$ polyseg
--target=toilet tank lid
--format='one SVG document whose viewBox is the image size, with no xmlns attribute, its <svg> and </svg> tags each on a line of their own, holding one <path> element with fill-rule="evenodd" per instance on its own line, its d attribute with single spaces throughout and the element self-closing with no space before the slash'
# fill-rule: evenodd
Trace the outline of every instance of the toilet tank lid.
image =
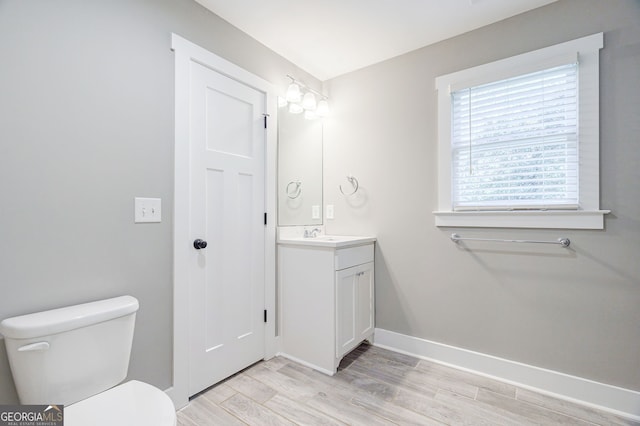
<svg viewBox="0 0 640 426">
<path fill-rule="evenodd" d="M 138 300 L 131 296 L 122 296 L 114 298 L 76 305 L 4 319 L 0 324 L 0 333 L 7 338 L 24 339 L 47 336 L 91 325 L 127 315 L 136 312 L 139 307 Z"/>
</svg>

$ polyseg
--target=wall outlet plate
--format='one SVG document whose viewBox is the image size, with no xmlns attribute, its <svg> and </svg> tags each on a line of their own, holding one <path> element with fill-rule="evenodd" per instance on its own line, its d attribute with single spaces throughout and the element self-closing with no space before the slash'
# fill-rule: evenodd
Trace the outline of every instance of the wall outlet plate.
<svg viewBox="0 0 640 426">
<path fill-rule="evenodd" d="M 329 219 L 334 219 L 334 205 L 330 204 L 328 205 L 326 205 L 326 218 Z"/>
<path fill-rule="evenodd" d="M 312 208 L 312 219 L 321 219 L 320 208 L 320 206 L 318 205 L 313 205 Z"/>
<path fill-rule="evenodd" d="M 135 223 L 142 223 L 161 222 L 161 198 L 146 198 L 136 197 L 134 203 L 134 217 Z"/>
</svg>

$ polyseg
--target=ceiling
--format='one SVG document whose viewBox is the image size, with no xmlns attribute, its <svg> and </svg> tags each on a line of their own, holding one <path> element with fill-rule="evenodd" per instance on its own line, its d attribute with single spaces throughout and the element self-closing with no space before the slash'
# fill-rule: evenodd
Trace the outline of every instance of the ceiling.
<svg viewBox="0 0 640 426">
<path fill-rule="evenodd" d="M 208 9 L 279 54 L 322 81 L 332 78 L 507 18 L 550 3 L 557 0 L 320 0 L 196 0 Z"/>
</svg>

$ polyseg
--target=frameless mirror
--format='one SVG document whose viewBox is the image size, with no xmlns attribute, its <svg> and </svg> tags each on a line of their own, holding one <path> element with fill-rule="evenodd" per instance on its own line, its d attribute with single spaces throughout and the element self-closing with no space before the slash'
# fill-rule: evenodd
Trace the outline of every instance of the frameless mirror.
<svg viewBox="0 0 640 426">
<path fill-rule="evenodd" d="M 304 114 L 293 114 L 284 109 L 279 110 L 278 119 L 278 222 L 279 226 L 308 225 L 317 225 L 322 224 L 322 142 L 323 134 L 322 121 L 318 119 L 311 120 L 305 119 Z"/>
</svg>

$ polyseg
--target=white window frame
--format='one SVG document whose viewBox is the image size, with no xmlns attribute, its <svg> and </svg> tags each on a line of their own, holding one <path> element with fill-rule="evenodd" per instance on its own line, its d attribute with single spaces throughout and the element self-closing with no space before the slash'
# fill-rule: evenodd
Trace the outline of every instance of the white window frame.
<svg viewBox="0 0 640 426">
<path fill-rule="evenodd" d="M 603 32 L 593 35 L 445 75 L 435 78 L 435 84 L 438 95 L 438 210 L 434 212 L 436 226 L 519 228 L 604 229 L 604 216 L 608 211 L 599 209 L 599 51 L 603 46 Z M 577 210 L 533 210 L 493 211 L 482 210 L 474 211 L 454 211 L 452 205 L 451 92 L 458 90 L 518 76 L 568 63 L 569 57 L 574 59 L 578 55 L 579 92 L 579 206 Z"/>
</svg>

